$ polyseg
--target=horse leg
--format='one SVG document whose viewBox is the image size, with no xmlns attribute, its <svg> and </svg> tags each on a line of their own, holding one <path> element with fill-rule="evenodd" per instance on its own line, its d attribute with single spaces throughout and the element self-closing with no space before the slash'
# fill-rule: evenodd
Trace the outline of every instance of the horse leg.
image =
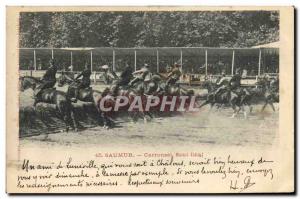
<svg viewBox="0 0 300 199">
<path fill-rule="evenodd" d="M 248 101 L 247 104 L 249 108 L 249 113 L 251 114 L 253 110 L 253 107 Z"/>
<path fill-rule="evenodd" d="M 209 102 L 207 99 L 206 101 L 202 103 L 199 107 L 200 108 L 210 103 Z"/>
<path fill-rule="evenodd" d="M 101 112 L 101 115 L 103 119 L 103 128 L 105 129 L 109 129 L 111 125 L 110 122 L 111 122 L 106 115 L 105 112 Z"/>
<path fill-rule="evenodd" d="M 150 112 L 144 111 L 141 112 L 141 113 L 144 120 L 144 123 L 147 123 L 148 121 L 146 116 L 149 116 L 151 121 L 152 118 L 153 120 L 153 117 Z"/>
<path fill-rule="evenodd" d="M 273 112 L 276 112 L 273 102 L 269 102 L 269 103 L 272 108 Z"/>
<path fill-rule="evenodd" d="M 144 112 L 144 117 L 149 116 L 150 118 L 150 120 L 154 118 L 153 117 L 152 115 L 149 111 L 145 111 L 147 112 Z"/>
<path fill-rule="evenodd" d="M 209 112 L 211 112 L 212 111 L 215 104 L 214 102 L 210 104 L 210 108 Z"/>
<path fill-rule="evenodd" d="M 148 122 L 146 116 L 146 115 L 144 111 L 141 112 L 145 125 L 147 122 Z"/>
<path fill-rule="evenodd" d="M 74 127 L 74 131 L 77 132 L 78 130 L 78 123 L 75 116 L 75 113 L 72 107 L 71 106 L 72 109 L 70 113 L 70 117 L 72 121 Z"/>
<path fill-rule="evenodd" d="M 137 122 L 138 118 L 138 113 L 136 111 L 132 111 L 131 114 L 132 122 Z"/>
<path fill-rule="evenodd" d="M 262 113 L 269 102 L 267 101 L 266 101 L 261 110 Z"/>
<path fill-rule="evenodd" d="M 235 117 L 237 113 L 236 109 L 236 105 L 235 104 L 231 104 L 232 108 L 234 111 L 232 116 L 231 117 L 231 118 L 235 118 Z"/>
<path fill-rule="evenodd" d="M 245 108 L 243 104 L 242 107 L 239 109 L 242 109 L 244 115 L 244 119 L 245 119 L 249 118 L 247 117 L 247 113 Z"/>
<path fill-rule="evenodd" d="M 68 132 L 69 130 L 70 124 L 69 126 L 70 122 L 70 107 L 71 106 L 67 107 L 68 106 L 67 102 L 63 101 L 59 101 L 56 106 L 58 110 L 62 116 L 64 122 L 66 127 L 65 131 Z"/>
<path fill-rule="evenodd" d="M 94 106 L 97 112 L 96 118 L 97 120 L 98 125 L 100 125 L 102 121 L 104 122 L 103 114 L 102 113 L 100 109 L 100 107 L 99 109 L 96 103 L 94 103 Z M 103 120 L 100 120 L 101 119 Z"/>
</svg>

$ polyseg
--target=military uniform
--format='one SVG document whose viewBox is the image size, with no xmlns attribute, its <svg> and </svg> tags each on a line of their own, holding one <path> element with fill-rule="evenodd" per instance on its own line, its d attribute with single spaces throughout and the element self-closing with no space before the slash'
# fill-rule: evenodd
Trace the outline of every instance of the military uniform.
<svg viewBox="0 0 300 199">
<path fill-rule="evenodd" d="M 179 80 L 182 73 L 181 72 L 178 67 L 175 66 L 169 74 L 168 76 L 168 80 L 166 82 L 167 85 L 173 85 Z"/>
<path fill-rule="evenodd" d="M 124 70 L 122 72 L 120 76 L 120 78 L 116 83 L 112 89 L 112 92 L 114 96 L 116 96 L 120 86 L 124 86 L 128 85 L 130 81 L 133 77 L 132 72 L 132 68 L 128 66 L 126 66 Z"/>
<path fill-rule="evenodd" d="M 130 82 L 129 83 L 130 86 L 134 85 L 136 82 L 141 81 L 147 81 L 151 80 L 151 73 L 148 68 L 149 67 L 145 66 L 143 68 L 139 70 L 134 72 L 133 74 L 140 74 L 139 76 L 135 78 Z"/>
<path fill-rule="evenodd" d="M 82 78 L 80 82 L 77 86 L 78 89 L 82 89 L 87 88 L 90 86 L 91 80 L 90 82 L 91 70 L 89 69 L 84 69 L 76 78 L 77 81 L 81 76 Z"/>
<path fill-rule="evenodd" d="M 132 68 L 128 66 L 127 65 L 120 75 L 120 80 L 118 82 L 119 86 L 124 86 L 128 85 L 130 81 L 133 77 L 132 72 Z"/>
<path fill-rule="evenodd" d="M 214 97 L 219 94 L 219 93 L 227 88 L 228 84 L 227 85 L 227 80 L 225 75 L 224 73 L 217 83 L 217 86 L 219 86 L 217 90 L 216 89 Z"/>
<path fill-rule="evenodd" d="M 272 92 L 279 92 L 279 78 L 274 78 L 276 79 L 271 80 L 270 84 L 270 88 Z"/>
<path fill-rule="evenodd" d="M 241 75 L 238 73 L 234 75 L 231 79 L 229 83 L 230 83 L 230 87 L 232 90 L 240 87 L 241 83 Z"/>
<path fill-rule="evenodd" d="M 52 88 L 55 86 L 56 82 L 56 78 L 57 68 L 53 62 L 52 61 L 51 65 L 43 76 L 41 80 L 42 82 L 42 84 L 38 86 L 35 90 L 35 97 L 39 97 L 37 96 L 40 95 L 41 91 L 45 89 Z"/>
<path fill-rule="evenodd" d="M 75 102 L 79 95 L 79 90 L 82 89 L 89 88 L 90 86 L 91 80 L 90 82 L 91 70 L 87 68 L 86 68 L 74 79 L 77 80 L 81 77 L 82 77 L 82 78 L 78 84 L 73 87 L 73 88 L 75 91 L 75 99 L 73 99 L 74 101 Z"/>
</svg>

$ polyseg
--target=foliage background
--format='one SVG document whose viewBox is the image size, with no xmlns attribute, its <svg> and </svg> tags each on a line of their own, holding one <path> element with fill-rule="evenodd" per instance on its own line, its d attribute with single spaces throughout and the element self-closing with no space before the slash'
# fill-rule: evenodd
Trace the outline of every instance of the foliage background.
<svg viewBox="0 0 300 199">
<path fill-rule="evenodd" d="M 199 47 L 203 46 L 208 47 L 247 47 L 277 41 L 279 40 L 279 12 L 275 11 L 253 11 L 233 12 L 229 11 L 215 12 L 200 12 L 195 12 L 39 12 L 33 13 L 25 12 L 20 14 L 20 47 L 36 48 L 37 47 L 145 47 L 160 47 L 164 46 L 173 47 Z"/>
</svg>

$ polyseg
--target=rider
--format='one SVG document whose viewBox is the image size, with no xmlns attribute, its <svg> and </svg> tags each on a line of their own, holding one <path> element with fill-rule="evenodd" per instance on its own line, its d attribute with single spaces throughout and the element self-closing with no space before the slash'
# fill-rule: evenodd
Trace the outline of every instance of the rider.
<svg viewBox="0 0 300 199">
<path fill-rule="evenodd" d="M 74 79 L 77 80 L 81 77 L 82 77 L 81 81 L 78 81 L 80 82 L 76 85 L 75 92 L 75 99 L 77 99 L 79 94 L 79 90 L 82 89 L 91 87 L 90 86 L 91 80 L 90 82 L 91 71 L 88 64 L 86 62 L 85 67 L 85 69 Z"/>
<path fill-rule="evenodd" d="M 227 82 L 226 76 L 224 71 L 222 71 L 221 78 L 220 78 L 218 82 L 217 80 L 216 86 L 217 84 L 218 88 L 215 92 L 214 97 L 216 96 L 227 88 L 228 85 Z"/>
<path fill-rule="evenodd" d="M 116 96 L 120 86 L 127 86 L 132 78 L 133 78 L 132 71 L 132 69 L 127 63 L 126 66 L 120 75 L 120 78 L 116 83 L 112 90 L 113 96 Z"/>
<path fill-rule="evenodd" d="M 131 86 L 135 84 L 136 82 L 140 81 L 144 81 L 146 79 L 151 79 L 151 75 L 152 76 L 150 71 L 149 70 L 149 65 L 145 63 L 143 67 L 139 70 L 138 70 L 131 74 L 135 75 L 133 74 L 138 74 L 140 75 L 136 77 L 131 81 L 130 81 L 128 85 Z"/>
<path fill-rule="evenodd" d="M 132 69 L 127 63 L 126 66 L 122 73 L 120 75 L 120 85 L 124 86 L 129 84 L 130 81 L 133 77 L 132 72 L 133 74 Z"/>
<path fill-rule="evenodd" d="M 229 83 L 231 90 L 234 90 L 240 87 L 241 83 L 241 79 L 242 79 L 240 72 L 240 71 L 239 67 L 236 71 L 235 76 L 234 74 L 232 78 L 231 78 Z"/>
<path fill-rule="evenodd" d="M 180 65 L 175 62 L 173 68 L 169 74 L 168 74 L 167 78 L 168 78 L 166 82 L 167 85 L 174 85 L 179 79 L 182 73 L 181 73 L 180 69 Z"/>
<path fill-rule="evenodd" d="M 50 59 L 50 66 L 47 70 L 45 74 L 43 76 L 41 80 L 42 82 L 35 90 L 34 95 L 35 93 L 34 98 L 37 99 L 41 93 L 42 90 L 50 88 L 53 88 L 56 82 L 56 78 L 57 68 L 54 59 Z"/>
<path fill-rule="evenodd" d="M 270 87 L 271 91 L 277 93 L 275 92 L 279 92 L 279 79 L 278 74 L 275 78 L 270 81 Z"/>
<path fill-rule="evenodd" d="M 104 73 L 103 76 L 105 80 L 106 85 L 107 84 L 110 84 L 112 80 L 116 79 L 117 77 L 117 76 L 114 71 L 112 71 L 108 65 L 103 65 L 102 68 Z"/>
<path fill-rule="evenodd" d="M 164 92 L 163 88 L 162 88 L 160 83 L 161 79 L 162 78 L 158 75 L 153 75 L 151 79 L 146 78 L 146 79 L 144 80 L 149 82 L 145 88 L 144 93 L 148 95 L 156 94 L 160 94 Z"/>
</svg>

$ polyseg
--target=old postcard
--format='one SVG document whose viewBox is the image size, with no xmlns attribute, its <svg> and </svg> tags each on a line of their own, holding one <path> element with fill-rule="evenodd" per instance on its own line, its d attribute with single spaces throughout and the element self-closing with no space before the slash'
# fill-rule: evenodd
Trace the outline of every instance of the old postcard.
<svg viewBox="0 0 300 199">
<path fill-rule="evenodd" d="M 7 67 L 7 133 L 6 189 L 8 193 L 233 193 L 294 193 L 294 185 L 294 7 L 289 7 L 25 7 L 7 7 Z"/>
</svg>

